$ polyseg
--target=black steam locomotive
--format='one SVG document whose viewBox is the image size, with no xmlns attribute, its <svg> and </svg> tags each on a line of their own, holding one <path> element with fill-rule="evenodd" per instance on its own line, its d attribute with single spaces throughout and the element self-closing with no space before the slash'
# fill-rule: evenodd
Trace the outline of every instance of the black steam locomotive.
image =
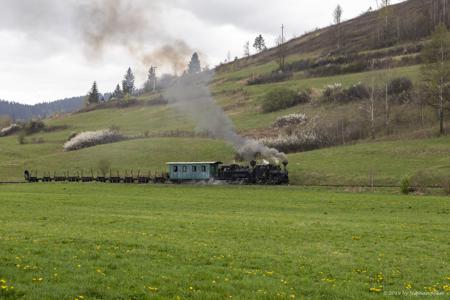
<svg viewBox="0 0 450 300">
<path fill-rule="evenodd" d="M 289 182 L 289 178 L 287 168 L 288 161 L 283 162 L 284 169 L 277 165 L 269 164 L 257 165 L 256 161 L 251 161 L 250 166 L 242 166 L 237 164 L 220 166 L 218 172 L 217 180 L 225 181 L 228 183 L 257 184 L 269 185 L 288 184 Z"/>
</svg>

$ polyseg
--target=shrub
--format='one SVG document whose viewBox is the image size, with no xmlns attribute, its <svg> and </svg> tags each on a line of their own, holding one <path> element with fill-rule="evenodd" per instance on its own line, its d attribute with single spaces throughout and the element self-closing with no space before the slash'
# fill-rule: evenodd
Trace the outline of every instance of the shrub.
<svg viewBox="0 0 450 300">
<path fill-rule="evenodd" d="M 357 84 L 351 86 L 347 89 L 344 90 L 344 93 L 349 101 L 354 101 L 359 100 L 366 99 L 370 97 L 369 89 L 366 86 L 361 83 L 357 83 Z"/>
<path fill-rule="evenodd" d="M 303 71 L 311 67 L 312 61 L 308 59 L 303 59 L 301 60 L 286 64 L 285 66 L 285 70 L 286 70 L 289 72 L 294 72 Z"/>
<path fill-rule="evenodd" d="M 264 138 L 259 140 L 259 142 L 267 146 L 267 147 L 274 148 L 280 151 L 287 153 L 306 151 L 308 151 L 320 148 L 322 145 L 320 138 L 316 135 L 312 133 L 305 132 L 305 133 L 286 136 L 280 136 L 273 138 Z"/>
<path fill-rule="evenodd" d="M 53 126 L 45 126 L 44 131 L 47 132 L 52 132 L 64 130 L 68 129 L 70 127 L 67 125 L 55 125 Z"/>
<path fill-rule="evenodd" d="M 73 151 L 85 148 L 103 144 L 112 143 L 124 140 L 126 138 L 117 131 L 109 129 L 105 129 L 107 130 L 103 130 L 92 132 L 83 132 L 77 135 L 73 138 L 64 144 L 64 151 Z"/>
<path fill-rule="evenodd" d="M 23 128 L 28 135 L 32 134 L 37 133 L 44 130 L 46 127 L 46 125 L 40 120 L 32 120 L 24 124 Z"/>
<path fill-rule="evenodd" d="M 409 177 L 405 177 L 401 180 L 400 185 L 401 194 L 402 193 L 406 195 L 409 194 L 411 190 L 411 186 L 410 179 Z"/>
<path fill-rule="evenodd" d="M 3 128 L 0 131 L 0 137 L 8 136 L 13 134 L 19 130 L 20 130 L 20 126 L 16 124 L 11 124 L 10 126 Z"/>
<path fill-rule="evenodd" d="M 369 90 L 366 86 L 361 83 L 356 83 L 358 84 L 353 85 L 346 89 L 343 89 L 341 83 L 335 83 L 335 84 L 327 86 L 324 91 L 322 97 L 322 101 L 329 103 L 335 102 L 340 103 L 346 103 L 360 100 L 365 99 L 370 97 Z"/>
<path fill-rule="evenodd" d="M 296 100 L 296 104 L 300 104 L 309 103 L 311 100 L 311 90 L 302 90 L 297 92 Z"/>
<path fill-rule="evenodd" d="M 338 83 L 334 83 L 336 84 L 328 85 L 323 92 L 322 99 L 325 102 L 333 102 L 337 101 L 337 99 L 338 95 L 342 94 L 342 84 Z"/>
<path fill-rule="evenodd" d="M 21 131 L 18 136 L 17 139 L 18 139 L 18 143 L 21 145 L 25 144 L 26 142 L 25 137 L 26 139 L 26 133 L 23 131 Z"/>
<path fill-rule="evenodd" d="M 308 120 L 307 116 L 305 114 L 301 113 L 294 113 L 296 114 L 291 114 L 287 115 L 277 118 L 272 127 L 276 127 L 280 128 L 288 126 L 299 125 L 305 124 Z"/>
<path fill-rule="evenodd" d="M 317 68 L 309 69 L 306 74 L 310 77 L 320 77 L 337 75 L 338 74 L 342 74 L 342 68 L 340 65 L 334 64 L 328 64 L 328 65 L 316 67 Z"/>
<path fill-rule="evenodd" d="M 268 93 L 265 97 L 263 101 L 262 108 L 263 112 L 267 113 L 289 108 L 301 103 L 304 103 L 310 101 L 310 94 L 305 91 L 296 92 L 292 90 L 285 88 L 277 88 Z"/>
<path fill-rule="evenodd" d="M 269 83 L 279 82 L 284 81 L 289 79 L 293 76 L 293 72 L 288 72 L 276 71 L 271 73 L 258 76 L 254 78 L 248 80 L 247 83 L 249 85 L 255 85 Z"/>
<path fill-rule="evenodd" d="M 409 78 L 404 77 L 400 77 L 391 80 L 388 85 L 388 94 L 391 95 L 398 95 L 403 93 L 407 93 L 411 91 L 413 87 L 413 83 L 412 82 Z"/>
</svg>

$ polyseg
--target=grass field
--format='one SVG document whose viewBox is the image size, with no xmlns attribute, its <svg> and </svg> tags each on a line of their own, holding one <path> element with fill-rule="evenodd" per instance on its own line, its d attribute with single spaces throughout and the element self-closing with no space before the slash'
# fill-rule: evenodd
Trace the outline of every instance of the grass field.
<svg viewBox="0 0 450 300">
<path fill-rule="evenodd" d="M 436 293 L 442 300 L 450 295 L 449 241 L 448 237 L 450 205 L 449 197 L 412 197 L 383 194 L 352 194 L 284 187 L 278 188 L 250 187 L 156 186 L 37 184 L 37 185 L 0 185 L 0 278 L 2 282 L 0 299 L 165 299 L 379 299 L 394 292 L 415 293 Z"/>
</svg>

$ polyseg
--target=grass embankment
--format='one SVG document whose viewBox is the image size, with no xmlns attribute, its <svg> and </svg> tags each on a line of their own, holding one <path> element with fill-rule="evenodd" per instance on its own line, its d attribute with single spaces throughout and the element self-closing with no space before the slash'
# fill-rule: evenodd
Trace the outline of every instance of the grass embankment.
<svg viewBox="0 0 450 300">
<path fill-rule="evenodd" d="M 28 299 L 113 299 L 175 299 L 179 298 L 220 299 L 232 297 L 236 299 L 366 299 L 382 297 L 384 292 L 439 292 L 444 299 L 448 295 L 450 282 L 448 229 L 450 225 L 450 203 L 448 198 L 334 193 L 290 188 L 230 187 L 142 186 L 38 184 L 34 185 L 12 185 L 0 187 L 0 278 L 5 280 L 8 287 L 0 291 L 0 298 L 22 296 Z"/>
<path fill-rule="evenodd" d="M 450 137 L 436 139 L 406 140 L 358 144 L 288 155 L 290 163 L 288 167 L 292 185 L 316 185 L 320 184 L 337 185 L 371 185 L 373 180 L 374 185 L 398 185 L 402 177 L 420 174 L 426 184 L 441 184 L 443 179 L 450 177 Z M 134 140 L 94 147 L 72 152 L 62 152 L 62 142 L 18 145 L 14 137 L 1 139 L 6 147 L 0 148 L 0 181 L 23 180 L 22 174 L 25 169 L 38 170 L 38 175 L 42 175 L 44 171 L 52 173 L 56 171 L 60 173 L 68 171 L 72 172 L 84 170 L 84 174 L 89 174 L 92 168 L 95 173 L 100 159 L 106 159 L 111 162 L 111 168 L 123 174 L 127 170 L 134 170 L 134 175 L 139 170 L 144 173 L 166 171 L 165 162 L 178 160 L 189 161 L 220 160 L 228 164 L 233 157 L 232 147 L 219 140 L 192 138 L 154 138 Z"/>
</svg>

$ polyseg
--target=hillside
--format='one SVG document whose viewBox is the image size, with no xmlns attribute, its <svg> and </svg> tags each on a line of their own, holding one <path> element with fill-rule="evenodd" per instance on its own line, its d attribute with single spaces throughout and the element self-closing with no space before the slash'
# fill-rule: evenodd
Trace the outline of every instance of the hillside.
<svg viewBox="0 0 450 300">
<path fill-rule="evenodd" d="M 383 45 L 363 38 L 379 19 L 379 12 L 371 12 L 342 24 L 346 42 L 341 50 L 332 53 L 336 43 L 330 37 L 337 27 L 325 28 L 286 43 L 286 78 L 272 80 L 278 74 L 277 49 L 270 49 L 258 55 L 219 67 L 209 87 L 216 102 L 232 120 L 238 133 L 246 137 L 264 141 L 282 150 L 288 147 L 292 184 L 397 185 L 403 176 L 421 174 L 427 184 L 441 184 L 441 178 L 450 175 L 450 150 L 447 137 L 436 138 L 438 122 L 435 110 L 424 105 L 417 93 L 421 66 L 420 51 L 427 42 L 430 30 L 412 38 L 403 34 L 399 40 L 389 40 Z M 231 146 L 223 141 L 196 133 L 198 124 L 171 104 L 151 102 L 160 95 L 143 94 L 130 102 L 46 119 L 45 125 L 59 130 L 36 133 L 26 136 L 23 144 L 19 143 L 18 134 L 0 138 L 0 181 L 22 179 L 22 172 L 26 168 L 40 172 L 89 172 L 96 169 L 100 160 L 107 159 L 113 169 L 123 173 L 127 170 L 162 172 L 166 161 L 217 160 L 231 163 L 236 156 Z M 104 129 L 112 126 L 118 128 L 129 140 L 118 143 L 98 146 L 71 152 L 63 152 L 63 145 L 73 133 Z M 268 93 L 281 88 L 296 92 L 308 92 L 308 101 L 266 113 L 262 109 Z M 330 86 L 339 87 L 331 91 L 339 95 L 356 86 L 369 90 L 373 81 L 376 91 L 376 102 L 372 104 L 367 96 L 345 101 L 328 101 L 325 95 Z M 392 7 L 392 20 L 406 20 L 412 14 L 422 15 L 428 12 L 424 9 L 432 2 L 411 0 Z M 412 86 L 396 94 L 389 95 L 389 108 L 386 114 L 383 88 L 398 78 L 406 78 Z M 306 125 L 278 128 L 273 123 L 279 118 L 293 113 L 305 115 L 308 121 Z M 283 138 L 298 137 L 294 145 L 283 144 Z M 269 81 L 255 84 L 249 82 L 259 78 Z M 370 109 L 374 110 L 374 120 L 370 119 Z M 315 138 L 305 140 L 306 133 Z M 302 148 L 315 151 L 302 152 Z M 372 130 L 375 139 L 371 139 Z"/>
<path fill-rule="evenodd" d="M 79 97 L 75 97 L 49 102 L 44 103 L 40 103 L 33 105 L 29 105 L 18 103 L 0 100 L 0 116 L 7 116 L 15 120 L 29 120 L 33 118 L 44 118 L 48 117 L 57 113 L 64 113 L 73 112 L 78 110 L 83 107 L 84 103 L 84 96 Z"/>
<path fill-rule="evenodd" d="M 302 36 L 289 41 L 286 47 L 286 51 L 288 55 L 295 55 L 307 53 L 317 53 L 323 55 L 339 52 L 358 52 L 378 48 L 388 47 L 400 42 L 416 41 L 421 39 L 430 35 L 439 19 L 438 15 L 442 15 L 448 24 L 449 11 L 445 12 L 442 6 L 442 1 L 434 0 L 408 0 L 395 5 L 391 5 L 388 13 L 393 17 L 391 21 L 394 25 L 392 29 L 393 33 L 393 37 L 386 40 L 381 39 L 382 34 L 381 32 L 384 15 L 380 17 L 380 11 L 369 10 L 358 17 L 346 21 L 341 24 L 342 38 L 342 47 L 337 50 L 337 26 L 331 26 L 315 30 Z M 266 63 L 274 60 L 277 56 L 277 47 L 264 52 L 238 61 L 241 66 L 246 67 L 252 65 Z"/>
</svg>

